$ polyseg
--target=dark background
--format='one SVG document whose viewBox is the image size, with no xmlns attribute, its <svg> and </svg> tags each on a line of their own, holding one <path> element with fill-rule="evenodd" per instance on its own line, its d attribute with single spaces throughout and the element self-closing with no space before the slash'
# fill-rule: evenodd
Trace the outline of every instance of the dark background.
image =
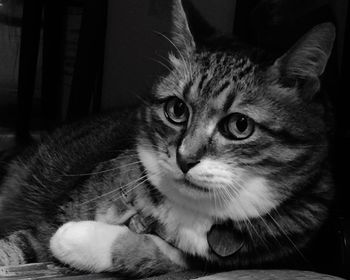
<svg viewBox="0 0 350 280">
<path fill-rule="evenodd" d="M 172 45 L 156 32 L 170 34 L 170 0 L 164 0 L 31 0 L 0 0 L 0 161 L 6 164 L 9 157 L 56 127 L 93 114 L 130 107 L 138 103 L 144 93 L 148 91 L 159 75 L 166 72 L 166 56 Z M 332 101 L 336 118 L 333 159 L 337 190 L 337 199 L 334 205 L 332 217 L 312 249 L 312 261 L 315 265 L 315 269 L 344 276 L 350 264 L 349 238 L 350 201 L 348 181 L 350 153 L 349 82 L 349 34 L 349 4 L 347 0 L 282 0 L 276 1 L 254 0 L 192 0 L 194 5 L 205 19 L 221 33 L 238 36 L 248 42 L 277 53 L 284 53 L 302 34 L 318 23 L 332 20 L 337 28 L 337 37 L 333 53 L 323 78 L 323 85 L 327 90 Z M 275 3 L 273 9 L 269 2 Z"/>
</svg>

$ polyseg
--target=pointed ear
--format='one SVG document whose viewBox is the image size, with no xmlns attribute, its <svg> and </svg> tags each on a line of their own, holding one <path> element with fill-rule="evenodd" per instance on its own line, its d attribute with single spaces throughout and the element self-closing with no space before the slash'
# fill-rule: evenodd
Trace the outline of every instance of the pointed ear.
<svg viewBox="0 0 350 280">
<path fill-rule="evenodd" d="M 177 48 L 182 52 L 188 53 L 195 49 L 195 42 L 190 30 L 189 25 L 185 11 L 182 4 L 182 0 L 173 0 L 172 17 L 172 39 Z"/>
<path fill-rule="evenodd" d="M 331 53 L 335 37 L 335 26 L 331 23 L 324 23 L 314 27 L 307 33 L 290 49 L 282 56 L 276 60 L 273 66 L 274 70 L 277 70 L 280 80 L 290 84 L 292 80 L 297 83 L 299 80 L 304 81 L 304 84 L 308 86 L 308 90 L 319 91 L 319 81 L 318 77 L 324 72 L 327 62 Z"/>
<path fill-rule="evenodd" d="M 194 51 L 196 47 L 212 37 L 217 31 L 212 27 L 203 19 L 199 13 L 192 4 L 191 2 L 184 0 L 173 0 L 172 17 L 172 39 L 177 48 L 184 54 L 189 54 Z"/>
</svg>

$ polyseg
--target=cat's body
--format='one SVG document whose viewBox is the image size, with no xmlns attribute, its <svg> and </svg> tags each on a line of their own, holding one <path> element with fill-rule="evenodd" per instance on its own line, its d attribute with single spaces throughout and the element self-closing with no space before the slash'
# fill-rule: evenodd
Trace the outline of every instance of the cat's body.
<svg viewBox="0 0 350 280">
<path fill-rule="evenodd" d="M 17 261 L 46 261 L 54 257 L 73 267 L 89 271 L 115 271 L 130 275 L 149 275 L 184 269 L 202 261 L 208 266 L 224 269 L 260 265 L 297 254 L 317 231 L 326 217 L 333 195 L 332 181 L 328 161 L 329 139 L 329 115 L 325 105 L 313 97 L 319 90 L 319 77 L 323 72 L 334 41 L 334 28 L 330 23 L 317 26 L 306 35 L 286 54 L 273 62 L 260 63 L 247 48 L 220 45 L 216 50 L 196 45 L 180 2 L 176 1 L 174 7 L 175 34 L 173 38 L 179 54 L 169 57 L 174 70 L 157 84 L 148 105 L 126 113 L 98 119 L 84 124 L 61 129 L 35 149 L 12 163 L 0 189 L 0 235 L 9 237 L 0 241 L 0 262 L 9 262 L 8 253 L 24 248 Z"/>
</svg>

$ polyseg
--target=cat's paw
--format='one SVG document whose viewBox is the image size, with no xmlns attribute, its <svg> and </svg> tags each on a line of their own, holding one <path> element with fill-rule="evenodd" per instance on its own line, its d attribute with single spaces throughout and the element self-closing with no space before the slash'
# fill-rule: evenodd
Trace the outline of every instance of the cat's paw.
<svg viewBox="0 0 350 280">
<path fill-rule="evenodd" d="M 51 251 L 56 258 L 63 263 L 67 264 L 77 269 L 92 272 L 100 272 L 110 270 L 113 264 L 112 260 L 113 242 L 120 237 L 128 233 L 128 228 L 124 226 L 109 225 L 104 223 L 93 221 L 84 221 L 80 222 L 70 222 L 65 224 L 59 228 L 50 241 L 50 247 Z"/>
</svg>

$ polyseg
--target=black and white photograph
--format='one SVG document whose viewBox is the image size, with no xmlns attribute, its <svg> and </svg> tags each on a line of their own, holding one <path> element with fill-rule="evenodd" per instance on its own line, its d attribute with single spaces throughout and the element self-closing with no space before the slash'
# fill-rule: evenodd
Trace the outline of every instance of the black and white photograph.
<svg viewBox="0 0 350 280">
<path fill-rule="evenodd" d="M 107 280 L 138 279 L 161 280 L 350 280 L 350 4 L 347 0 L 32 0 L 0 0 L 0 280 Z"/>
</svg>

